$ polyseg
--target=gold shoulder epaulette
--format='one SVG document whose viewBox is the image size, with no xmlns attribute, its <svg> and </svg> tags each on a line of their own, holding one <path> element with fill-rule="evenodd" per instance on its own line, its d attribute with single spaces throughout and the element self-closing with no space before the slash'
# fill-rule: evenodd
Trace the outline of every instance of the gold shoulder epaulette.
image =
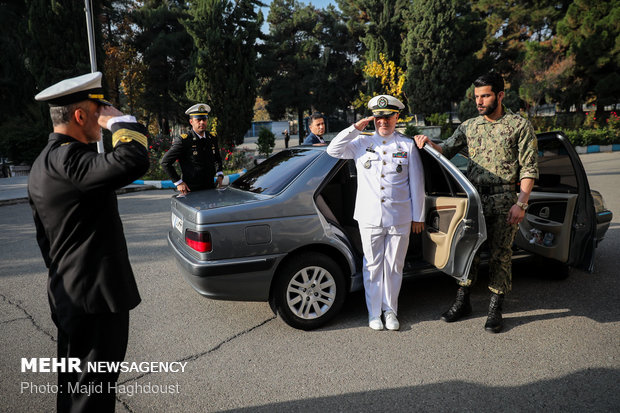
<svg viewBox="0 0 620 413">
<path fill-rule="evenodd" d="M 359 134 L 364 135 L 371 136 L 375 134 L 372 132 L 362 132 Z"/>
<path fill-rule="evenodd" d="M 188 136 L 188 134 L 182 133 L 184 134 L 180 134 L 180 136 L 182 139 L 186 139 Z"/>
</svg>

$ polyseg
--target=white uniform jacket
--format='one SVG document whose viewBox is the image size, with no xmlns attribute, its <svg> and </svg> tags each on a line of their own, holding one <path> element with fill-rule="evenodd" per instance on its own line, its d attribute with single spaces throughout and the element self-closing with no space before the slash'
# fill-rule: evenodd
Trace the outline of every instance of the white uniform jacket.
<svg viewBox="0 0 620 413">
<path fill-rule="evenodd" d="M 419 152 L 413 140 L 397 132 L 387 137 L 383 137 L 376 132 L 372 135 L 363 134 L 352 125 L 338 134 L 331 142 L 327 149 L 328 154 L 334 157 L 344 159 L 355 159 L 358 185 L 354 217 L 359 223 L 385 227 L 406 224 L 412 221 L 423 222 L 425 213 L 424 208 L 425 197 L 423 168 Z"/>
</svg>

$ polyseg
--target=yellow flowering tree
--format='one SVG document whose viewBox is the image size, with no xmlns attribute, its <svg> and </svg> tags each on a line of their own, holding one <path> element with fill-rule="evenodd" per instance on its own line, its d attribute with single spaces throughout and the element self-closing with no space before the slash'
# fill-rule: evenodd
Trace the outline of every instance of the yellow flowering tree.
<svg viewBox="0 0 620 413">
<path fill-rule="evenodd" d="M 379 57 L 379 61 L 370 61 L 365 64 L 363 71 L 366 77 L 379 80 L 381 86 L 378 92 L 382 94 L 387 94 L 395 97 L 406 103 L 406 97 L 402 90 L 406 77 L 405 71 L 396 65 L 394 61 L 388 61 L 382 52 Z M 365 107 L 372 96 L 360 92 L 359 96 L 351 104 L 357 108 L 361 108 Z"/>
</svg>

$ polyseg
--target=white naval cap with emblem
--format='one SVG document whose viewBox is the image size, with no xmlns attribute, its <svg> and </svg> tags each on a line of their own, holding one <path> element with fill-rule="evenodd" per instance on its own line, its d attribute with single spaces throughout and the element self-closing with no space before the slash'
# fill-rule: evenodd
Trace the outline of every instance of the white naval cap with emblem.
<svg viewBox="0 0 620 413">
<path fill-rule="evenodd" d="M 192 106 L 184 112 L 186 114 L 193 118 L 198 118 L 207 117 L 208 113 L 211 109 L 210 106 L 204 103 L 199 103 Z"/>
<path fill-rule="evenodd" d="M 396 113 L 405 108 L 404 104 L 401 101 L 394 97 L 389 95 L 379 95 L 374 97 L 370 100 L 368 104 L 368 108 L 372 110 L 373 115 L 377 116 L 381 116 L 390 115 Z"/>
<path fill-rule="evenodd" d="M 86 100 L 91 100 L 103 105 L 112 105 L 104 97 L 103 91 L 101 86 L 102 72 L 94 72 L 83 75 L 63 80 L 47 88 L 35 96 L 35 100 L 39 101 L 46 102 L 51 106 L 64 106 Z"/>
</svg>

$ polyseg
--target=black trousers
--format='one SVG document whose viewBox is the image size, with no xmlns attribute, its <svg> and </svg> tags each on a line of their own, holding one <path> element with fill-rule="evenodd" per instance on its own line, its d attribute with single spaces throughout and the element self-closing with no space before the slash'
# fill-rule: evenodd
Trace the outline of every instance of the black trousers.
<svg viewBox="0 0 620 413">
<path fill-rule="evenodd" d="M 108 372 L 88 371 L 87 363 L 100 361 L 115 362 L 123 361 L 126 353 L 129 325 L 129 311 L 120 313 L 88 314 L 74 318 L 61 326 L 54 315 L 51 316 L 58 328 L 58 358 L 79 358 L 82 372 L 58 372 L 58 379 L 59 391 L 57 397 L 57 412 L 114 412 L 116 400 L 115 386 L 120 372 Z"/>
</svg>

